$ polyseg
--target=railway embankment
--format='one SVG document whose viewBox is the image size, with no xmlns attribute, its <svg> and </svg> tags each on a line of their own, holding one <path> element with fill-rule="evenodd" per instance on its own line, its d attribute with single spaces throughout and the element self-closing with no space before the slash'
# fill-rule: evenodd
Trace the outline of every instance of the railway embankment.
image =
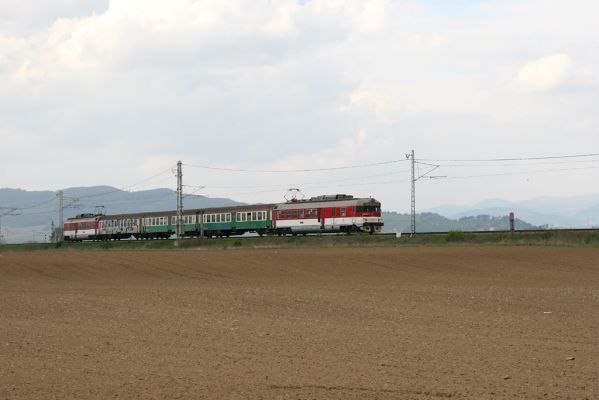
<svg viewBox="0 0 599 400">
<path fill-rule="evenodd" d="M 96 242 L 56 243 L 29 243 L 0 245 L 0 252 L 15 251 L 63 251 L 94 250 L 100 251 L 111 250 L 174 250 L 256 248 L 321 247 L 384 247 L 407 246 L 494 246 L 566 246 L 599 247 L 599 230 L 546 230 L 544 231 L 488 232 L 467 232 L 455 231 L 443 233 L 420 233 L 414 236 L 404 234 L 400 236 L 393 234 L 365 235 L 348 235 L 274 236 L 259 237 L 255 236 L 247 236 L 224 238 L 195 238 L 183 239 L 178 244 L 176 240 L 127 240 Z"/>
</svg>

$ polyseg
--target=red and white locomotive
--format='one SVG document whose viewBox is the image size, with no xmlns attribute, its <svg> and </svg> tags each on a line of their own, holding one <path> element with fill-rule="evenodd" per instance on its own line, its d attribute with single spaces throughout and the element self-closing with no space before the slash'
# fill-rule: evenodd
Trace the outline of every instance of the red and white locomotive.
<svg viewBox="0 0 599 400">
<path fill-rule="evenodd" d="M 371 233 L 380 232 L 383 222 L 381 215 L 381 203 L 371 198 L 355 198 L 350 195 L 338 194 L 314 197 L 307 200 L 295 200 L 285 203 L 275 205 L 272 212 L 272 218 L 273 230 L 279 234 L 291 233 L 296 234 L 335 232 L 364 232 Z"/>
<path fill-rule="evenodd" d="M 100 223 L 100 216 L 95 214 L 81 214 L 74 218 L 70 218 L 64 223 L 63 230 L 64 240 L 67 241 L 93 240 L 97 237 Z"/>
</svg>

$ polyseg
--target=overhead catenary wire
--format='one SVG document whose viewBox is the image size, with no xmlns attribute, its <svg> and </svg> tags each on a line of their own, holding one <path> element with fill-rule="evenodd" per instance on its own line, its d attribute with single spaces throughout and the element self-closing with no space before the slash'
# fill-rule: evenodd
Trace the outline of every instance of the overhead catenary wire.
<svg viewBox="0 0 599 400">
<path fill-rule="evenodd" d="M 171 171 L 172 167 L 167 168 L 169 169 L 163 170 L 156 174 L 142 180 L 136 183 L 126 186 L 122 188 L 116 188 L 109 191 L 82 196 L 79 196 L 80 199 L 83 198 L 99 197 L 102 196 L 118 192 L 122 192 L 137 186 L 141 185 L 162 175 L 166 173 Z"/>
<path fill-rule="evenodd" d="M 491 168 L 506 167 L 531 166 L 542 165 L 561 165 L 584 164 L 588 164 L 595 163 L 599 162 L 599 159 L 588 159 L 586 160 L 553 161 L 531 162 L 491 162 L 479 164 L 465 163 L 449 163 L 441 162 L 436 164 L 432 164 L 423 162 L 420 164 L 434 165 L 438 165 L 441 167 L 463 167 L 467 168 L 478 167 L 487 167 Z"/>
<path fill-rule="evenodd" d="M 401 159 L 396 160 L 392 160 L 372 163 L 341 166 L 333 167 L 317 168 L 297 169 L 281 170 L 271 169 L 273 170 L 265 169 L 250 169 L 226 167 L 222 167 L 205 165 L 183 164 L 185 166 L 193 168 L 198 168 L 202 169 L 223 171 L 232 172 L 268 173 L 289 173 L 312 172 L 331 171 L 338 170 L 362 168 L 393 164 L 404 162 L 407 160 Z"/>
<path fill-rule="evenodd" d="M 404 183 L 409 182 L 404 180 L 388 180 L 390 181 L 373 182 L 353 184 L 334 185 L 320 186 L 306 186 L 303 188 L 307 189 L 330 188 L 349 187 L 368 186 L 379 185 L 397 183 Z M 234 193 L 220 194 L 211 194 L 206 196 L 211 198 L 229 196 L 248 195 L 255 194 L 270 193 L 274 193 L 281 192 L 281 190 L 274 189 L 272 190 L 257 191 L 247 192 Z"/>
<path fill-rule="evenodd" d="M 309 182 L 289 182 L 284 184 L 266 185 L 211 185 L 209 184 L 203 186 L 209 189 L 215 188 L 222 189 L 248 189 L 271 188 L 277 188 L 300 187 L 310 185 L 341 182 L 356 181 L 378 177 L 396 175 L 409 172 L 409 170 L 401 170 L 392 172 L 347 178 L 328 180 L 321 180 Z"/>
<path fill-rule="evenodd" d="M 169 168 L 147 178 L 143 180 L 130 185 L 126 186 L 122 188 L 117 188 L 104 192 L 81 196 L 78 197 L 79 199 L 84 198 L 88 198 L 99 197 L 107 195 L 118 192 L 122 192 L 134 187 L 142 184 L 154 179 L 159 176 L 171 170 Z M 12 207 L 21 211 L 27 211 L 25 210 L 35 209 L 47 204 L 53 203 L 56 199 L 56 195 L 53 194 L 53 197 L 43 201 L 35 204 L 22 207 Z M 28 213 L 23 215 L 33 215 Z"/>
<path fill-rule="evenodd" d="M 464 159 L 443 159 L 421 158 L 417 159 L 417 161 L 440 162 L 497 162 L 520 161 L 527 161 L 557 159 L 580 158 L 596 157 L 599 156 L 599 153 L 589 153 L 585 154 L 565 155 L 544 156 L 528 157 L 499 158 L 494 158 Z"/>
<path fill-rule="evenodd" d="M 500 176 L 517 175 L 522 175 L 538 173 L 556 172 L 584 170 L 599 169 L 599 166 L 589 166 L 585 167 L 563 168 L 542 169 L 538 170 L 516 171 L 499 173 L 483 174 L 474 175 L 452 176 L 447 176 L 443 179 L 464 179 L 486 177 Z"/>
</svg>

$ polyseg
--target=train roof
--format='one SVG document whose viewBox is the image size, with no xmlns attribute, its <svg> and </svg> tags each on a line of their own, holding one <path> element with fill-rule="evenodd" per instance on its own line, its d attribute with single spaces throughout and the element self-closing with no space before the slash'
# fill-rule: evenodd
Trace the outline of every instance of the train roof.
<svg viewBox="0 0 599 400">
<path fill-rule="evenodd" d="M 176 210 L 170 210 L 166 211 L 143 212 L 133 213 L 126 213 L 105 215 L 83 214 L 68 219 L 69 220 L 96 219 L 105 220 L 117 219 L 144 218 L 151 217 L 174 216 L 177 214 Z M 222 207 L 216 207 L 197 209 L 183 209 L 183 215 L 192 215 L 198 213 L 218 213 L 235 212 L 258 211 L 266 211 L 273 208 L 275 204 L 257 204 L 253 205 L 246 205 Z"/>
<path fill-rule="evenodd" d="M 335 206 L 341 207 L 358 206 L 380 206 L 380 202 L 372 198 L 355 198 L 351 195 L 341 194 L 332 194 L 313 197 L 305 200 L 294 200 L 286 203 L 243 205 L 220 207 L 184 209 L 183 215 L 191 215 L 199 213 L 220 213 L 235 212 L 266 211 L 273 209 L 281 210 L 303 208 L 321 208 Z M 79 220 L 94 220 L 96 219 L 103 220 L 172 216 L 177 215 L 176 210 L 168 210 L 166 211 L 140 212 L 134 213 L 125 213 L 109 215 L 95 214 L 81 214 L 71 218 L 66 221 Z"/>
<path fill-rule="evenodd" d="M 282 210 L 304 208 L 322 208 L 335 206 L 336 207 L 363 206 L 380 206 L 380 202 L 372 198 L 353 198 L 353 196 L 347 196 L 349 197 L 339 199 L 318 197 L 309 199 L 310 200 L 293 201 L 276 205 L 275 209 Z"/>
</svg>

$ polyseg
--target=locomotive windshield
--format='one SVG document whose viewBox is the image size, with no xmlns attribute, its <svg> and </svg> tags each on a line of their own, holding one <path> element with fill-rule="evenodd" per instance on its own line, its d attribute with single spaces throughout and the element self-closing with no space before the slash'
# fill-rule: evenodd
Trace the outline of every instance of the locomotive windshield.
<svg viewBox="0 0 599 400">
<path fill-rule="evenodd" d="M 360 206 L 356 207 L 356 212 L 376 213 L 379 213 L 380 211 L 380 207 L 376 206 Z"/>
</svg>

